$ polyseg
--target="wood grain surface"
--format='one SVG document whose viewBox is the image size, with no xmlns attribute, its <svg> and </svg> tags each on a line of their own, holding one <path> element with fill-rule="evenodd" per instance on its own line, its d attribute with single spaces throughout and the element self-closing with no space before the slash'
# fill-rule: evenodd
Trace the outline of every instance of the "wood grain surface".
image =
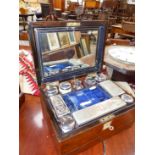
<svg viewBox="0 0 155 155">
<path fill-rule="evenodd" d="M 54 142 L 52 138 L 48 129 L 47 124 L 43 116 L 41 106 L 40 97 L 38 97 L 30 95 L 25 95 L 25 101 L 20 109 L 19 128 L 19 154 L 22 155 L 57 155 L 57 154 Z M 105 155 L 103 154 L 110 155 L 134 155 L 134 124 L 132 127 L 110 138 L 104 142 L 104 146 L 102 143 L 98 143 L 92 147 L 78 154 L 79 155 Z"/>
<path fill-rule="evenodd" d="M 135 154 L 134 149 L 135 151 L 135 138 L 134 140 L 135 134 L 135 126 L 133 123 L 132 127 L 126 130 L 125 130 L 118 134 L 105 141 L 105 145 L 106 155 L 133 155 Z"/>
</svg>

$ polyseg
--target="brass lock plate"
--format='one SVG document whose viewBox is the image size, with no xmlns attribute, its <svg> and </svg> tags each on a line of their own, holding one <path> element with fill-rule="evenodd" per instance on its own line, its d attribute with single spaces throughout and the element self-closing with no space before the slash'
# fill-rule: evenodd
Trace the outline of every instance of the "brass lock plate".
<svg viewBox="0 0 155 155">
<path fill-rule="evenodd" d="M 114 130 L 114 126 L 112 126 L 112 121 L 108 121 L 110 122 L 106 122 L 103 126 L 103 130 L 110 129 L 108 130 L 112 131 Z"/>
</svg>

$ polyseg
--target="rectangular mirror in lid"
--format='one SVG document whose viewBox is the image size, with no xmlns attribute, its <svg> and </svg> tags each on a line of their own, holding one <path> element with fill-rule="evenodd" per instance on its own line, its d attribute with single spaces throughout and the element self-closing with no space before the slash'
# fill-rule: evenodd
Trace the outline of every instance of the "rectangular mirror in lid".
<svg viewBox="0 0 155 155">
<path fill-rule="evenodd" d="M 29 29 L 30 39 L 34 54 L 35 64 L 36 69 L 38 78 L 38 83 L 44 83 L 59 80 L 63 80 L 93 72 L 97 72 L 101 69 L 102 65 L 102 61 L 104 49 L 105 43 L 104 45 L 105 39 L 105 24 L 101 21 L 91 22 L 93 21 L 83 21 L 79 22 L 75 21 L 70 21 L 66 22 L 36 22 L 30 24 Z"/>
</svg>

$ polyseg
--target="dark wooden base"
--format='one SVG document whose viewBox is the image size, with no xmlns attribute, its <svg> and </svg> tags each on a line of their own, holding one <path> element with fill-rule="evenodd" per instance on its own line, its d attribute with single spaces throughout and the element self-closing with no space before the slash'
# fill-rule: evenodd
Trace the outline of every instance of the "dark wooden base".
<svg viewBox="0 0 155 155">
<path fill-rule="evenodd" d="M 135 84 L 135 72 L 134 72 L 130 74 L 124 74 L 115 70 L 113 70 L 113 73 L 111 79 L 114 81 L 124 81 Z"/>
<path fill-rule="evenodd" d="M 131 126 L 133 124 L 134 120 L 134 112 L 135 114 L 134 108 L 132 108 L 124 112 L 123 112 L 115 117 L 103 122 L 101 121 L 97 121 L 97 122 L 87 126 L 76 132 L 72 133 L 65 137 L 61 136 L 60 136 L 56 122 L 52 119 L 47 110 L 47 109 L 44 97 L 42 95 L 41 100 L 41 101 L 43 112 L 43 114 L 47 122 L 52 137 L 54 137 L 55 142 L 55 146 L 59 155 L 74 155 L 89 148 L 90 147 L 99 142 L 101 142 L 101 143 L 108 138 Z M 103 128 L 106 123 L 108 123 L 111 122 L 112 127 L 113 125 L 113 130 L 106 129 L 104 130 Z"/>
</svg>

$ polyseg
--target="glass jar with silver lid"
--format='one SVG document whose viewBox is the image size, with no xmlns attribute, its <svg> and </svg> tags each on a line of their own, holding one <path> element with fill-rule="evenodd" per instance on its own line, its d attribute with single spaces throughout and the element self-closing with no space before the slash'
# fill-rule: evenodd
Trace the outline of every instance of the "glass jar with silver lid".
<svg viewBox="0 0 155 155">
<path fill-rule="evenodd" d="M 134 98 L 130 95 L 126 94 L 122 94 L 121 97 L 121 99 L 127 103 L 133 103 L 134 102 Z"/>
<path fill-rule="evenodd" d="M 58 90 L 56 86 L 50 85 L 46 85 L 45 91 L 46 89 L 46 94 L 49 96 L 57 95 L 58 94 Z"/>
<path fill-rule="evenodd" d="M 97 82 L 101 82 L 106 80 L 107 78 L 108 77 L 104 74 L 102 73 L 100 73 L 96 75 L 95 79 Z"/>
<path fill-rule="evenodd" d="M 84 81 L 84 85 L 87 87 L 90 87 L 95 85 L 96 83 L 96 81 L 94 77 L 92 76 L 87 76 Z"/>
<path fill-rule="evenodd" d="M 66 133 L 74 129 L 75 125 L 75 121 L 71 115 L 66 115 L 64 116 L 60 118 L 59 117 L 60 126 L 63 132 Z"/>
<path fill-rule="evenodd" d="M 74 82 L 73 87 L 75 90 L 79 90 L 83 88 L 82 81 L 78 79 L 75 79 Z"/>
<path fill-rule="evenodd" d="M 72 89 L 71 84 L 72 83 L 70 83 L 66 81 L 67 82 L 61 82 L 59 85 L 59 90 L 61 94 L 63 94 L 71 92 Z"/>
</svg>

